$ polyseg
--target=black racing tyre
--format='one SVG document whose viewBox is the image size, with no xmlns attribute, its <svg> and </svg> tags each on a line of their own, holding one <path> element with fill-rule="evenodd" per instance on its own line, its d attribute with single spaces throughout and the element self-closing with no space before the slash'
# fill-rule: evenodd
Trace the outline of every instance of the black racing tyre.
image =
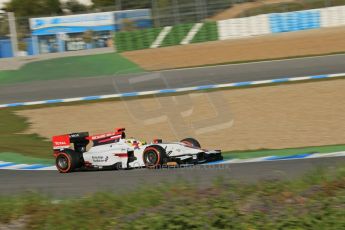
<svg viewBox="0 0 345 230">
<path fill-rule="evenodd" d="M 189 146 L 194 147 L 201 148 L 201 145 L 200 144 L 196 139 L 192 138 L 186 138 L 180 141 L 181 142 L 187 144 Z"/>
<path fill-rule="evenodd" d="M 122 163 L 116 163 L 113 168 L 115 170 L 121 170 L 122 168 Z"/>
<path fill-rule="evenodd" d="M 76 169 L 82 167 L 82 154 L 78 153 L 68 149 L 58 153 L 56 157 L 56 166 L 59 172 L 62 173 L 68 173 L 72 172 Z"/>
<path fill-rule="evenodd" d="M 144 150 L 143 155 L 143 160 L 147 168 L 156 168 L 167 163 L 169 158 L 164 148 L 158 145 L 151 145 Z"/>
</svg>

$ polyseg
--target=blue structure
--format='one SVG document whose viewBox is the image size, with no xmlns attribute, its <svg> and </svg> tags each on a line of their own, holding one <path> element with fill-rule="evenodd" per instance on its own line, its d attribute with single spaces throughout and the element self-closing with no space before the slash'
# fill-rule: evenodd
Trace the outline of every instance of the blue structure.
<svg viewBox="0 0 345 230">
<path fill-rule="evenodd" d="M 12 48 L 12 44 L 10 39 L 2 39 L 4 40 L 0 40 L 0 58 L 9 58 L 14 57 Z M 32 56 L 30 55 L 35 55 L 38 54 L 34 52 L 34 43 L 32 39 L 33 38 L 28 38 L 24 39 L 25 44 L 26 42 L 27 48 L 27 55 Z"/>
<path fill-rule="evenodd" d="M 30 27 L 32 31 L 32 44 L 33 49 L 32 53 L 37 54 L 41 53 L 62 52 L 70 50 L 75 50 L 86 49 L 96 47 L 107 47 L 112 40 L 113 33 L 120 30 L 125 20 L 131 21 L 138 28 L 147 28 L 152 27 L 151 9 L 139 9 L 137 10 L 132 10 L 108 12 L 85 14 L 53 17 L 35 18 L 30 19 Z M 93 31 L 93 42 L 88 44 L 84 42 L 83 35 L 86 31 Z"/>
<path fill-rule="evenodd" d="M 13 54 L 11 42 L 9 39 L 3 39 L 5 40 L 0 40 L 0 58 L 8 58 L 13 57 Z"/>
<path fill-rule="evenodd" d="M 285 13 L 277 13 L 269 14 L 269 19 L 271 32 L 274 33 L 288 32 L 312 29 L 320 28 L 320 22 L 321 18 L 320 14 L 320 10 L 310 10 L 308 11 L 301 11 Z"/>
</svg>

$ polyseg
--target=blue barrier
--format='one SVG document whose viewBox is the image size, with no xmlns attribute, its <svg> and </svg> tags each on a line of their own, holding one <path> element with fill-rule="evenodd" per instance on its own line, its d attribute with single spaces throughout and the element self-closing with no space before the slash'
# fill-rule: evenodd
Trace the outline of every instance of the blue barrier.
<svg viewBox="0 0 345 230">
<path fill-rule="evenodd" d="M 35 54 L 33 42 L 33 39 L 31 38 L 25 38 L 24 41 L 26 42 L 27 46 L 27 54 L 30 56 Z"/>
<path fill-rule="evenodd" d="M 278 33 L 296 31 L 312 29 L 320 28 L 320 24 L 321 19 L 320 12 L 319 10 L 311 10 L 309 11 L 303 11 L 284 13 L 277 13 L 269 14 L 268 17 L 269 15 L 270 28 L 272 33 Z"/>
<path fill-rule="evenodd" d="M 0 58 L 8 58 L 13 57 L 13 55 L 11 41 L 8 39 L 4 40 L 0 40 Z"/>
<path fill-rule="evenodd" d="M 10 58 L 14 56 L 13 54 L 11 40 L 9 39 L 3 39 L 5 40 L 0 40 L 0 58 Z M 25 42 L 27 46 L 27 50 L 26 50 L 28 55 L 34 55 L 34 52 L 32 38 L 25 38 L 24 41 Z"/>
</svg>

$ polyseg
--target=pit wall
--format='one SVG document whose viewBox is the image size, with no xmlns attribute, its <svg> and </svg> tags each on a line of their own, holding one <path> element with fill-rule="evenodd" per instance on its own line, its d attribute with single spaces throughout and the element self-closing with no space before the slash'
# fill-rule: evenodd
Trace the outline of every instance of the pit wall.
<svg viewBox="0 0 345 230">
<path fill-rule="evenodd" d="M 161 28 L 157 28 L 117 33 L 115 37 L 115 42 L 118 52 L 137 50 L 195 43 L 219 40 L 238 39 L 247 37 L 264 35 L 280 33 L 297 31 L 330 27 L 345 26 L 345 6 L 339 6 L 337 7 L 332 7 L 319 9 L 281 13 L 277 13 L 267 14 L 243 18 L 238 18 L 223 20 L 216 22 L 210 22 L 183 24 Z"/>
</svg>

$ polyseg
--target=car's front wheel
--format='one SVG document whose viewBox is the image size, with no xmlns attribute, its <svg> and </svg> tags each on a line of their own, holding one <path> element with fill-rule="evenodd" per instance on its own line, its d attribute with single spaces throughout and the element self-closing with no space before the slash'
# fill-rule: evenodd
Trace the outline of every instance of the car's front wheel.
<svg viewBox="0 0 345 230">
<path fill-rule="evenodd" d="M 143 156 L 143 160 L 147 168 L 156 168 L 168 162 L 168 157 L 166 153 L 165 149 L 158 145 L 154 145 L 147 147 L 144 151 Z"/>
</svg>

